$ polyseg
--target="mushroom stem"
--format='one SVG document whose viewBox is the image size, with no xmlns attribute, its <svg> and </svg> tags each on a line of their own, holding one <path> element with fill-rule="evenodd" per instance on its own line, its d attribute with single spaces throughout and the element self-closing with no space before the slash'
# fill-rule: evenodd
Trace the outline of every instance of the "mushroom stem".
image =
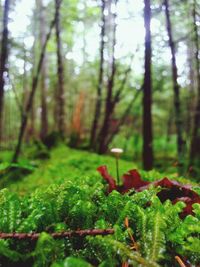
<svg viewBox="0 0 200 267">
<path fill-rule="evenodd" d="M 118 162 L 119 159 L 117 155 L 116 156 L 116 167 L 117 181 L 118 186 L 120 183 L 119 170 L 119 160 Z"/>
<path fill-rule="evenodd" d="M 121 153 L 123 153 L 123 150 L 120 148 L 112 148 L 111 151 L 114 155 L 116 160 L 116 166 L 117 180 L 117 185 L 121 184 L 120 183 L 119 168 L 119 158 Z"/>
</svg>

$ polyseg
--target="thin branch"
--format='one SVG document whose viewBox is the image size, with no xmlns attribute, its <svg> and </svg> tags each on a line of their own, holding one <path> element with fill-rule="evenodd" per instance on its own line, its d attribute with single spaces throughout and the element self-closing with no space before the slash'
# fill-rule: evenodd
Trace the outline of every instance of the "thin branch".
<svg viewBox="0 0 200 267">
<path fill-rule="evenodd" d="M 124 124 L 127 117 L 130 112 L 131 109 L 134 103 L 138 97 L 140 93 L 141 91 L 142 93 L 142 90 L 138 90 L 135 95 L 133 99 L 129 104 L 123 114 L 117 126 L 116 127 L 110 135 L 108 139 L 107 138 L 106 146 L 108 146 L 112 141 L 114 137 L 119 131 L 122 125 Z"/>
<path fill-rule="evenodd" d="M 177 261 L 180 266 L 181 267 L 186 267 L 186 266 L 182 260 L 179 256 L 175 256 L 176 261 Z"/>
<path fill-rule="evenodd" d="M 103 235 L 107 235 L 114 234 L 114 229 L 89 229 L 85 230 L 79 230 L 62 232 L 47 233 L 50 235 L 54 238 L 62 238 L 69 237 L 67 238 L 76 237 L 84 237 L 90 235 L 90 236 Z M 41 234 L 42 233 L 0 233 L 0 239 L 10 239 L 21 240 L 26 239 L 35 240 L 39 238 Z"/>
<path fill-rule="evenodd" d="M 124 74 L 124 79 L 122 81 L 120 86 L 115 94 L 113 101 L 112 100 L 113 106 L 113 110 L 114 108 L 114 107 L 120 100 L 121 95 L 123 91 L 127 81 L 129 73 L 131 72 L 131 67 L 134 57 L 134 55 L 132 55 L 130 63 L 130 65 L 127 69 Z M 137 48 L 136 52 L 138 50 Z"/>
</svg>

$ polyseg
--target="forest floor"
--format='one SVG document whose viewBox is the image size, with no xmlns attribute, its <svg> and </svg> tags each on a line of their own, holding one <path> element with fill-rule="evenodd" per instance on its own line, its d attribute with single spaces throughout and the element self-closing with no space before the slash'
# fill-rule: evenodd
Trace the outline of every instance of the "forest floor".
<svg viewBox="0 0 200 267">
<path fill-rule="evenodd" d="M 19 193 L 21 195 L 28 193 L 30 193 L 39 188 L 44 188 L 53 183 L 57 183 L 59 184 L 68 179 L 74 179 L 81 176 L 84 180 L 84 177 L 89 177 L 100 176 L 96 169 L 102 165 L 107 165 L 109 172 L 113 177 L 116 177 L 116 167 L 115 158 L 110 155 L 97 155 L 97 154 L 81 150 L 72 149 L 64 145 L 60 145 L 50 151 L 50 158 L 41 160 L 27 160 L 27 155 L 31 158 L 32 149 L 30 149 L 23 155 L 20 162 L 27 164 L 32 164 L 37 166 L 34 171 L 27 175 L 21 175 L 21 177 L 16 177 L 13 175 L 12 179 L 5 178 L 0 180 L 0 188 L 8 187 L 10 191 Z M 141 170 L 139 171 L 143 178 L 149 181 L 160 179 L 166 176 L 169 178 L 185 183 L 195 184 L 195 182 L 182 177 L 178 177 L 177 173 L 165 173 L 154 170 L 148 172 Z M 120 176 L 131 169 L 137 169 L 137 163 L 131 162 L 126 160 L 120 159 L 119 162 Z M 7 152 L 2 155 L 1 161 L 9 161 L 11 156 L 11 152 Z"/>
<path fill-rule="evenodd" d="M 200 254 L 199 250 L 200 242 L 200 188 L 194 182 L 178 176 L 176 172 L 172 174 L 163 173 L 153 170 L 149 172 L 139 169 L 126 176 L 120 186 L 115 184 L 114 180 L 106 173 L 104 180 L 97 171 L 98 166 L 106 165 L 111 176 L 116 177 L 116 165 L 115 158 L 110 155 L 103 156 L 80 150 L 71 149 L 63 144 L 49 151 L 42 148 L 39 153 L 44 159 L 38 159 L 35 147 L 31 146 L 25 149 L 15 170 L 3 174 L 3 170 L 13 156 L 11 152 L 1 153 L 0 158 L 0 188 L 0 216 L 0 234 L 9 236 L 10 240 L 0 240 L 0 262 L 5 266 L 13 267 L 40 266 L 62 267 L 66 266 L 103 267 L 127 266 L 129 262 L 134 266 L 158 267 L 163 266 L 178 266 L 175 262 L 176 255 L 184 262 L 191 262 L 194 266 L 200 264 Z M 102 230 L 111 229 L 113 232 L 107 236 L 62 238 L 63 233 L 69 231 L 76 231 L 80 229 L 90 231 L 94 229 Z M 137 169 L 137 164 L 121 159 L 119 163 L 120 177 L 132 169 Z M 37 234 L 39 238 L 35 246 L 26 240 L 28 233 Z M 162 178 L 167 177 L 185 184 L 195 184 L 191 188 Z M 53 239 L 51 235 L 60 234 L 62 239 Z M 22 166 L 29 170 L 29 174 L 23 171 Z M 11 240 L 17 237 L 16 232 L 20 240 Z M 148 184 L 148 190 L 144 185 Z"/>
</svg>

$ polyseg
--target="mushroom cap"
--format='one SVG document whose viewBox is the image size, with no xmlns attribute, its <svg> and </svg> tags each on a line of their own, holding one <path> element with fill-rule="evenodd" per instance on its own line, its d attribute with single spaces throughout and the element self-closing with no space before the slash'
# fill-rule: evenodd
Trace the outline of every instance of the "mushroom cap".
<svg viewBox="0 0 200 267">
<path fill-rule="evenodd" d="M 119 154 L 123 153 L 123 149 L 119 148 L 112 148 L 110 151 L 115 154 Z"/>
</svg>

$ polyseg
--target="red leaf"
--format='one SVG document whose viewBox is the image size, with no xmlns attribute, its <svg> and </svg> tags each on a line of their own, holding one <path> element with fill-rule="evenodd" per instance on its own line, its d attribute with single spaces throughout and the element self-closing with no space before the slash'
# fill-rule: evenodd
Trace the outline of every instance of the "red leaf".
<svg viewBox="0 0 200 267">
<path fill-rule="evenodd" d="M 123 184 L 122 191 L 120 192 L 124 193 L 131 189 L 136 189 L 136 190 L 141 187 L 145 186 L 149 184 L 149 182 L 147 182 L 141 179 L 139 172 L 135 169 L 128 171 L 128 173 L 124 174 L 122 178 L 123 180 Z"/>
<path fill-rule="evenodd" d="M 149 182 L 142 180 L 140 175 L 136 169 L 128 171 L 128 173 L 124 174 L 122 178 L 123 182 L 123 185 L 117 186 L 115 181 L 113 177 L 109 175 L 108 171 L 106 166 L 101 166 L 97 169 L 102 176 L 109 184 L 109 194 L 112 190 L 116 190 L 123 194 L 124 193 L 131 189 L 134 189 L 138 191 L 142 191 L 149 188 L 150 185 L 154 185 L 156 187 L 160 186 L 162 189 L 157 195 L 163 203 L 168 199 L 172 201 L 172 203 L 176 203 L 178 201 L 183 201 L 186 205 L 181 214 L 180 213 L 181 219 L 190 214 L 194 215 L 192 206 L 195 202 L 200 204 L 200 196 L 193 190 L 191 185 L 183 185 L 176 181 L 168 179 L 166 177 L 160 180 L 153 182 Z"/>
<path fill-rule="evenodd" d="M 183 185 L 174 180 L 170 180 L 167 178 L 162 178 L 164 179 L 154 182 L 155 187 L 156 186 L 160 186 L 164 189 L 158 193 L 158 195 L 161 200 L 161 201 L 165 201 L 167 199 L 174 200 L 177 198 L 188 197 L 191 199 L 193 199 L 200 198 L 198 194 L 194 191 L 193 191 L 191 186 L 189 185 Z"/>
<path fill-rule="evenodd" d="M 108 183 L 109 185 L 109 189 L 108 191 L 109 193 L 116 189 L 117 189 L 116 183 L 114 179 L 111 175 L 109 175 L 107 168 L 107 166 L 103 165 L 105 166 L 101 166 L 97 168 L 98 171 L 102 176 Z"/>
</svg>

